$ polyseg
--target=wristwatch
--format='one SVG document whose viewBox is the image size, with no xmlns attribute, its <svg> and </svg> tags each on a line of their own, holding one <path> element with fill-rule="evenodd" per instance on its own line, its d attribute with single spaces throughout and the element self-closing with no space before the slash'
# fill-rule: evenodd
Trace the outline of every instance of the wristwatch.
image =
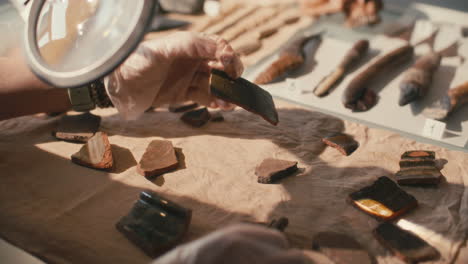
<svg viewBox="0 0 468 264">
<path fill-rule="evenodd" d="M 98 80 L 88 85 L 79 87 L 72 88 L 68 88 L 68 94 L 73 110 L 79 112 L 86 112 L 95 109 L 96 107 L 103 108 L 111 107 L 113 106 L 105 90 L 104 84 L 102 80 Z"/>
</svg>

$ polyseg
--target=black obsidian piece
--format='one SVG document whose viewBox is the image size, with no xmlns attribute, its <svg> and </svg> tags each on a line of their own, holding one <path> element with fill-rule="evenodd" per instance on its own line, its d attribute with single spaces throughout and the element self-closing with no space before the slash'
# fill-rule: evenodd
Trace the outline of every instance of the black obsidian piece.
<svg viewBox="0 0 468 264">
<path fill-rule="evenodd" d="M 211 87 L 211 93 L 217 97 L 227 102 L 229 102 L 239 106 L 252 113 L 259 115 L 268 122 L 276 126 L 279 121 L 278 116 L 272 96 L 265 90 L 247 80 L 242 78 L 234 79 L 230 78 L 225 72 L 214 69 L 212 70 Z"/>
<path fill-rule="evenodd" d="M 181 116 L 181 120 L 185 123 L 191 126 L 196 127 L 200 127 L 206 124 L 211 118 L 211 116 L 207 108 L 201 108 L 199 109 L 193 110 L 186 112 Z"/>
<path fill-rule="evenodd" d="M 178 244 L 187 232 L 191 219 L 191 210 L 183 207 L 151 191 L 144 191 L 140 193 L 140 199 L 134 205 L 130 212 L 125 216 L 116 224 L 116 228 L 121 232 L 132 242 L 139 247 L 149 256 L 153 258 L 174 246 Z"/>
<path fill-rule="evenodd" d="M 434 248 L 426 242 L 414 234 L 406 230 L 404 230 L 393 224 L 389 223 L 382 223 L 374 230 L 374 234 L 377 239 L 382 245 L 392 251 L 397 256 L 408 263 L 415 263 L 421 261 L 435 260 L 441 257 L 437 249 Z"/>
</svg>

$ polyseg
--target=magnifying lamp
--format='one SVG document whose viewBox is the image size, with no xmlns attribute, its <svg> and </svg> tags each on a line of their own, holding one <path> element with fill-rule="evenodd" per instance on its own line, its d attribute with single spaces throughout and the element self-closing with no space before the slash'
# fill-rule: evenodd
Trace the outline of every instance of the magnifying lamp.
<svg viewBox="0 0 468 264">
<path fill-rule="evenodd" d="M 143 38 L 147 28 L 152 20 L 156 0 L 34 0 L 31 4 L 28 20 L 26 24 L 25 51 L 28 62 L 33 72 L 44 81 L 56 87 L 72 88 L 87 85 L 109 73 L 125 60 Z"/>
</svg>

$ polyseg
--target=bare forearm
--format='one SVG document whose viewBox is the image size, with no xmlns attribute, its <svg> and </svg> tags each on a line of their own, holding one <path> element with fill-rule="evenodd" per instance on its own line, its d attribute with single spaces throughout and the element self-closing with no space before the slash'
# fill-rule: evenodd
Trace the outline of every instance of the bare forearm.
<svg viewBox="0 0 468 264">
<path fill-rule="evenodd" d="M 15 55 L 12 57 L 4 58 L 0 58 L 0 120 L 26 115 L 44 112 L 60 112 L 69 110 L 71 106 L 69 102 L 66 89 L 54 88 L 46 84 L 37 78 L 29 69 L 21 56 Z"/>
</svg>

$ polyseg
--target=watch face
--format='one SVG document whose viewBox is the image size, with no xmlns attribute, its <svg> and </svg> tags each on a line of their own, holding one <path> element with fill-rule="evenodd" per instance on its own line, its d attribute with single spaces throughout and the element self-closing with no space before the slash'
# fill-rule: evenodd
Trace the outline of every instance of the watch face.
<svg viewBox="0 0 468 264">
<path fill-rule="evenodd" d="M 27 57 L 32 69 L 40 78 L 58 87 L 69 87 L 80 86 L 91 82 L 105 75 L 116 67 L 133 51 L 144 35 L 153 15 L 154 1 L 150 0 L 141 1 L 127 0 L 89 0 L 85 1 L 67 0 L 39 0 L 33 2 L 27 27 L 26 48 Z"/>
</svg>

